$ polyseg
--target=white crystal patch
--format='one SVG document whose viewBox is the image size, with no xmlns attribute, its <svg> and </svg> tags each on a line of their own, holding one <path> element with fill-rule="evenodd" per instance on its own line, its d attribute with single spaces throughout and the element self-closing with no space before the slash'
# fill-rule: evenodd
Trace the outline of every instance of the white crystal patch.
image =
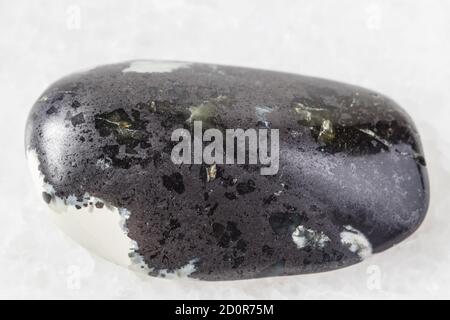
<svg viewBox="0 0 450 320">
<path fill-rule="evenodd" d="M 158 271 L 158 276 L 161 277 L 168 279 L 178 279 L 189 278 L 190 275 L 196 271 L 196 268 L 195 263 L 198 262 L 198 259 L 193 259 L 189 261 L 189 263 L 182 267 L 181 268 L 170 271 L 166 269 L 162 269 Z"/>
<path fill-rule="evenodd" d="M 358 230 L 349 225 L 345 225 L 345 231 L 340 233 L 341 243 L 348 248 L 351 252 L 355 253 L 362 259 L 369 257 L 372 253 L 372 246 L 366 236 Z"/>
<path fill-rule="evenodd" d="M 85 194 L 82 199 L 78 199 L 74 195 L 70 195 L 66 198 L 61 198 L 55 195 L 55 189 L 49 184 L 44 182 L 44 178 L 39 169 L 39 161 L 35 150 L 28 149 L 27 152 L 27 157 L 30 170 L 33 176 L 33 180 L 39 191 L 47 193 L 52 197 L 48 205 L 53 213 L 51 216 L 58 226 L 68 234 L 73 239 L 89 250 L 117 264 L 136 269 L 147 270 L 142 258 L 136 253 L 137 247 L 137 243 L 127 236 L 128 231 L 124 225 L 131 213 L 125 208 L 118 208 L 110 205 L 101 199 Z M 103 207 L 99 208 L 94 204 L 102 203 Z"/>
<path fill-rule="evenodd" d="M 302 225 L 299 225 L 292 234 L 292 238 L 294 242 L 297 246 L 297 248 L 301 249 L 307 246 L 310 246 L 318 248 L 323 248 L 329 241 L 330 243 L 330 238 L 322 232 L 317 231 L 307 228 Z"/>
<path fill-rule="evenodd" d="M 140 60 L 131 62 L 129 67 L 122 70 L 125 73 L 129 72 L 144 73 L 167 73 L 183 68 L 187 68 L 191 66 L 190 63 L 175 61 L 165 61 L 143 60 Z"/>
</svg>

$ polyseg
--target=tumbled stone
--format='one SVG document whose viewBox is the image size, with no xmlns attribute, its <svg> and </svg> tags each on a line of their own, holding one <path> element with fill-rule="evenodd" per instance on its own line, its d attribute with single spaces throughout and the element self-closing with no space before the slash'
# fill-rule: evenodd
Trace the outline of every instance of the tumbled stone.
<svg viewBox="0 0 450 320">
<path fill-rule="evenodd" d="M 157 276 L 171 278 L 182 276 L 208 280 L 226 280 L 297 274 L 326 271 L 354 264 L 403 240 L 417 229 L 424 218 L 428 206 L 429 192 L 425 161 L 417 132 L 409 116 L 389 98 L 363 88 L 299 75 L 242 68 L 179 62 L 135 61 L 99 67 L 63 78 L 48 88 L 34 105 L 27 122 L 26 143 L 28 159 L 43 200 L 52 210 L 52 216 L 67 233 L 83 245 L 109 260 Z M 202 121 L 203 129 L 250 128 L 279 128 L 280 149 L 279 170 L 275 175 L 261 175 L 260 165 L 198 164 L 175 164 L 170 160 L 174 143 L 170 137 L 176 128 L 192 129 L 194 121 Z"/>
</svg>

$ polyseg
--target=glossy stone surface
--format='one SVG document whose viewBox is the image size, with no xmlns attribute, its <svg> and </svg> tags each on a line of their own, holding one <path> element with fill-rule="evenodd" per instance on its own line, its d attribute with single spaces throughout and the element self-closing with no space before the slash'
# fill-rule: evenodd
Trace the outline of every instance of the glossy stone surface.
<svg viewBox="0 0 450 320">
<path fill-rule="evenodd" d="M 30 164 L 43 199 L 55 211 L 54 218 L 70 236 L 97 253 L 113 261 L 161 277 L 187 276 L 207 280 L 229 280 L 326 271 L 350 265 L 400 242 L 418 228 L 427 211 L 429 192 L 425 161 L 417 132 L 409 116 L 392 100 L 369 90 L 326 80 L 283 73 L 241 68 L 177 62 L 135 61 L 100 67 L 71 75 L 55 83 L 42 94 L 31 111 L 26 130 L 26 145 Z M 201 120 L 207 128 L 276 128 L 280 130 L 280 169 L 275 176 L 262 176 L 258 165 L 174 165 L 170 158 L 172 148 L 171 133 L 178 128 L 192 129 L 193 120 Z"/>
</svg>

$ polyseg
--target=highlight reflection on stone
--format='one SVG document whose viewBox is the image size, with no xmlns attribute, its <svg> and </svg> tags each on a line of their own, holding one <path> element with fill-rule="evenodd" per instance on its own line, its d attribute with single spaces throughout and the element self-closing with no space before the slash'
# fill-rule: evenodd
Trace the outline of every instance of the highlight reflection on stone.
<svg viewBox="0 0 450 320">
<path fill-rule="evenodd" d="M 43 200 L 50 207 L 57 222 L 69 235 L 86 247 L 112 261 L 157 276 L 170 278 L 186 276 L 207 280 L 229 280 L 327 271 L 356 263 L 403 240 L 417 229 L 426 214 L 429 195 L 427 172 L 418 134 L 409 116 L 393 100 L 366 89 L 326 80 L 283 73 L 243 68 L 180 62 L 134 61 L 100 67 L 63 78 L 48 88 L 33 106 L 27 123 L 26 144 L 28 159 Z M 171 133 L 178 128 L 192 129 L 193 121 L 202 121 L 203 129 L 216 128 L 222 131 L 228 128 L 279 128 L 280 142 L 279 172 L 275 175 L 260 175 L 260 165 L 175 165 L 171 160 Z"/>
</svg>

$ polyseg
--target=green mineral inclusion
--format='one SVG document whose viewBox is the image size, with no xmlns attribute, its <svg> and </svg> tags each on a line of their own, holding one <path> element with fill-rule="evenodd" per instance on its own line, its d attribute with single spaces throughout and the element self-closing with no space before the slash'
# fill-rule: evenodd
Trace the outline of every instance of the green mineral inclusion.
<svg viewBox="0 0 450 320">
<path fill-rule="evenodd" d="M 295 113 L 299 116 L 299 123 L 306 126 L 310 127 L 311 129 L 314 127 L 320 127 L 320 130 L 317 139 L 320 142 L 328 144 L 333 142 L 335 138 L 335 132 L 334 127 L 327 110 L 322 108 L 314 108 L 306 106 L 301 103 L 297 103 L 294 109 Z"/>
</svg>

